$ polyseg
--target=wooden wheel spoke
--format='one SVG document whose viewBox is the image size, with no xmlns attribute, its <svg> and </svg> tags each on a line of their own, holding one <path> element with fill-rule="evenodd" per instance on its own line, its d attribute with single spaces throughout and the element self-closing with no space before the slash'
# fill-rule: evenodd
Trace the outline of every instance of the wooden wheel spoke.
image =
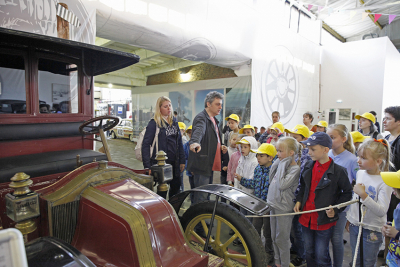
<svg viewBox="0 0 400 267">
<path fill-rule="evenodd" d="M 247 260 L 247 255 L 245 254 L 238 254 L 230 253 L 226 253 L 226 257 L 228 258 L 235 259 L 240 259 Z"/>
<path fill-rule="evenodd" d="M 209 230 L 205 221 L 206 220 L 201 220 L 201 223 L 204 230 L 206 237 L 208 234 L 208 230 Z"/>
<path fill-rule="evenodd" d="M 232 237 L 223 244 L 222 246 L 225 250 L 237 237 L 237 234 L 235 233 Z"/>
<path fill-rule="evenodd" d="M 191 233 L 190 234 L 197 239 L 198 242 L 204 246 L 205 242 L 204 239 L 203 239 L 193 230 L 189 232 Z"/>
<path fill-rule="evenodd" d="M 220 240 L 221 228 L 221 221 L 219 220 L 217 220 L 217 224 L 216 233 L 215 240 L 217 244 L 220 244 Z"/>
</svg>

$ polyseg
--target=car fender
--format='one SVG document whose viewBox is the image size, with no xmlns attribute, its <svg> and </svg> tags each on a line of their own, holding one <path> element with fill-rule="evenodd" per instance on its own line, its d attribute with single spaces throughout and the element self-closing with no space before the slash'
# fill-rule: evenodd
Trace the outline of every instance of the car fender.
<svg viewBox="0 0 400 267">
<path fill-rule="evenodd" d="M 228 200 L 233 203 L 256 215 L 264 215 L 269 212 L 271 208 L 266 201 L 258 198 L 253 195 L 246 192 L 237 188 L 228 185 L 218 184 L 209 184 L 194 188 L 190 190 L 185 191 L 175 195 L 169 199 L 169 202 L 173 207 L 178 215 L 179 214 L 179 210 L 187 196 L 196 192 L 212 194 Z"/>
</svg>

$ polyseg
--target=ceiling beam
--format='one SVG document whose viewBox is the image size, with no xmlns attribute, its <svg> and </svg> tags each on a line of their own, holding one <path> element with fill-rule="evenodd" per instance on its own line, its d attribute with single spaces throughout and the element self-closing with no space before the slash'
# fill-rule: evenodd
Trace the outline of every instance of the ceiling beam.
<svg viewBox="0 0 400 267">
<path fill-rule="evenodd" d="M 134 86 L 146 86 L 146 83 L 147 79 L 130 78 L 126 77 L 116 76 L 108 74 L 102 74 L 104 75 L 99 75 L 94 78 L 95 79 L 95 83 L 103 83 L 108 84 L 108 83 L 131 87 Z"/>
<path fill-rule="evenodd" d="M 95 44 L 95 45 L 105 47 L 114 43 L 114 41 L 113 41 L 99 37 L 96 37 Z"/>
<path fill-rule="evenodd" d="M 155 67 L 148 67 L 141 70 L 143 70 L 143 74 L 147 77 L 148 76 L 154 75 L 171 71 L 178 69 L 196 65 L 203 63 L 203 62 L 194 61 L 190 61 L 181 59 L 177 59 L 175 60 L 171 59 L 171 60 L 166 61 L 166 63 L 154 66 Z"/>
<path fill-rule="evenodd" d="M 370 19 L 371 19 L 374 24 L 380 28 L 381 31 L 383 28 L 378 21 L 375 21 L 375 17 L 371 14 L 368 15 Z M 362 0 L 359 0 L 360 3 L 364 5 L 366 3 Z M 368 13 L 371 13 L 371 10 L 364 10 Z"/>
<path fill-rule="evenodd" d="M 333 36 L 343 43 L 346 42 L 346 39 L 342 36 L 329 26 L 323 21 L 322 22 L 322 27 Z"/>
</svg>

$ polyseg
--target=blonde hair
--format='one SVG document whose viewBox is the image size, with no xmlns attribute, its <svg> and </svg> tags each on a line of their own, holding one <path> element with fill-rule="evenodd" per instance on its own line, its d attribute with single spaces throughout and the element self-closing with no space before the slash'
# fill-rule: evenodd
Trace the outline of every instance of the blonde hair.
<svg viewBox="0 0 400 267">
<path fill-rule="evenodd" d="M 171 101 L 168 97 L 164 96 L 162 96 L 158 98 L 156 103 L 155 110 L 154 119 L 158 127 L 162 128 L 166 126 L 165 121 L 160 111 L 160 108 L 165 101 L 169 101 L 171 104 L 171 110 L 173 110 Z M 171 112 L 166 121 L 169 125 L 172 125 L 173 119 L 172 115 L 173 113 Z"/>
<path fill-rule="evenodd" d="M 298 158 L 297 164 L 300 166 L 301 164 L 301 160 L 300 162 L 302 148 L 301 144 L 297 142 L 297 140 L 292 137 L 288 136 L 289 137 L 283 137 L 278 140 L 277 145 L 278 146 L 283 145 L 287 153 L 288 153 L 293 150 L 295 155 L 297 152 Z M 294 154 L 293 157 L 295 156 Z"/>
<path fill-rule="evenodd" d="M 355 148 L 353 142 L 352 137 L 346 126 L 342 124 L 332 124 L 328 126 L 328 129 L 332 129 L 337 131 L 341 137 L 345 137 L 347 138 L 345 142 L 343 143 L 343 147 L 347 150 L 353 154 L 355 154 Z"/>
<path fill-rule="evenodd" d="M 370 151 L 371 155 L 374 160 L 381 159 L 382 159 L 382 162 L 380 166 L 380 171 L 389 171 L 390 161 L 390 156 L 391 152 L 390 150 L 390 146 L 387 140 L 383 139 L 379 139 L 384 143 L 379 142 L 374 139 L 370 138 L 364 141 L 360 146 L 358 150 L 358 155 L 361 155 L 365 157 L 365 153 L 367 150 Z"/>
<path fill-rule="evenodd" d="M 237 133 L 232 133 L 229 139 L 230 140 L 234 138 L 234 136 L 240 137 L 239 136 L 239 134 Z"/>
</svg>

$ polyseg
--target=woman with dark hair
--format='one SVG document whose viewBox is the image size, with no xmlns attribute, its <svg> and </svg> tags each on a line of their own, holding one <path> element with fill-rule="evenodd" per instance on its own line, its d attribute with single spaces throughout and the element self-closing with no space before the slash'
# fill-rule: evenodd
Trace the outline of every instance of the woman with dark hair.
<svg viewBox="0 0 400 267">
<path fill-rule="evenodd" d="M 166 153 L 168 158 L 166 162 L 172 165 L 173 169 L 173 179 L 170 183 L 169 198 L 178 193 L 179 193 L 181 184 L 180 177 L 180 173 L 184 171 L 186 161 L 183 146 L 181 134 L 177 120 L 172 114 L 172 108 L 171 101 L 166 95 L 158 98 L 155 108 L 155 112 L 154 116 L 150 121 L 147 126 L 142 145 L 142 155 L 144 168 L 149 168 L 158 162 L 154 159 L 158 151 L 162 150 Z M 155 138 L 159 138 L 158 139 L 158 150 L 155 144 L 152 153 L 149 151 Z M 159 128 L 158 136 L 156 137 L 156 129 Z"/>
<path fill-rule="evenodd" d="M 356 115 L 355 118 L 359 120 L 359 130 L 357 130 L 365 136 L 370 136 L 371 138 L 378 139 L 383 139 L 383 135 L 379 133 L 375 125 L 374 124 L 376 120 L 374 115 L 368 112 L 365 113 L 361 115 Z"/>
</svg>

